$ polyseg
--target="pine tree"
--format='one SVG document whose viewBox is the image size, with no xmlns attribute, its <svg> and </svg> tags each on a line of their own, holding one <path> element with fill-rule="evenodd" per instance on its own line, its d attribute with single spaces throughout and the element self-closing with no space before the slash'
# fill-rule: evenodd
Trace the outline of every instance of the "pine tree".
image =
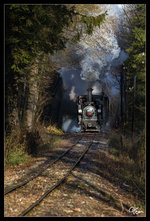
<svg viewBox="0 0 150 221">
<path fill-rule="evenodd" d="M 31 102 L 35 103 L 30 106 L 33 106 L 32 111 L 37 118 L 40 118 L 35 113 L 41 113 L 43 105 L 42 103 L 40 111 L 39 108 L 40 104 L 39 99 L 44 101 L 47 96 L 47 88 L 53 77 L 54 66 L 51 61 L 51 56 L 58 51 L 64 49 L 68 40 L 75 41 L 80 39 L 79 26 L 83 24 L 84 33 L 91 33 L 94 27 L 101 24 L 104 20 L 105 14 L 100 15 L 96 18 L 80 14 L 79 12 L 75 12 L 75 6 L 65 5 L 20 5 L 6 5 L 5 8 L 5 44 L 5 59 L 6 63 L 5 65 L 6 69 L 5 78 L 5 94 L 6 128 L 11 126 L 12 119 L 15 119 L 13 123 L 19 124 L 22 128 L 28 118 L 27 111 L 29 108 Z M 66 29 L 73 33 L 73 37 L 70 38 L 70 33 L 68 36 Z M 43 90 L 41 94 L 41 85 L 46 85 L 42 88 Z M 45 69 L 42 68 L 44 63 Z M 78 20 L 79 18 L 79 22 L 75 22 Z"/>
<path fill-rule="evenodd" d="M 5 9 L 5 19 L 6 23 L 5 28 L 6 32 L 5 47 L 5 65 L 6 69 L 5 80 L 5 92 L 6 98 L 5 102 L 6 118 L 6 127 L 10 126 L 11 120 L 15 116 L 15 121 L 19 123 L 21 128 L 23 126 L 25 118 L 25 113 L 28 107 L 28 98 L 30 90 L 31 80 L 33 71 L 32 70 L 33 66 L 35 66 L 41 55 L 48 54 L 52 54 L 56 51 L 64 48 L 67 40 L 63 34 L 63 30 L 64 26 L 68 26 L 70 22 L 73 15 L 72 7 L 69 11 L 64 5 L 52 5 L 48 7 L 44 5 L 7 5 Z M 37 75 L 33 76 L 37 79 L 43 76 L 39 71 L 38 78 Z"/>
<path fill-rule="evenodd" d="M 127 60 L 125 62 L 125 67 L 127 74 L 127 104 L 128 118 L 128 122 L 131 126 L 133 134 L 134 130 L 140 131 L 143 127 L 144 129 L 145 121 L 145 53 L 145 19 L 145 5 L 141 4 L 136 6 L 136 7 L 132 13 L 132 17 L 130 17 L 130 27 L 131 25 L 130 33 L 128 36 L 129 46 L 126 50 L 129 56 Z"/>
</svg>

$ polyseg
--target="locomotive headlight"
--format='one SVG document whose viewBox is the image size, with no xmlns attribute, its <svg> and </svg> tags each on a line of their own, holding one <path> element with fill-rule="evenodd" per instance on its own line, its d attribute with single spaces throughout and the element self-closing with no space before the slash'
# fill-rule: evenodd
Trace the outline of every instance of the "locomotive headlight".
<svg viewBox="0 0 150 221">
<path fill-rule="evenodd" d="M 80 109 L 79 108 L 78 113 L 82 113 L 82 110 Z"/>
</svg>

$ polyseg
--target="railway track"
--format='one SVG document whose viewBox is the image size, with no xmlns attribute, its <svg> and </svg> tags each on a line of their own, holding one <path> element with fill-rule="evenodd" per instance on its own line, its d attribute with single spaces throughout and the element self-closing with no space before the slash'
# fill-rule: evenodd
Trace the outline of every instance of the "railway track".
<svg viewBox="0 0 150 221">
<path fill-rule="evenodd" d="M 46 166 L 39 171 L 35 174 L 30 177 L 23 182 L 20 183 L 12 187 L 6 187 L 4 191 L 4 195 L 5 195 L 17 189 L 18 188 L 22 187 L 23 186 L 38 176 L 45 170 L 49 167 L 51 166 L 59 160 L 73 148 L 82 138 L 82 136 L 80 139 L 67 150 L 62 153 L 64 154 L 62 154 L 57 158 L 53 161 L 52 160 L 52 163 L 50 159 L 45 161 L 45 162 L 43 163 L 48 165 Z"/>
<path fill-rule="evenodd" d="M 38 183 L 38 177 L 45 176 L 47 180 L 46 185 L 47 186 L 45 189 L 45 184 L 41 184 L 41 188 L 47 190 L 44 192 L 38 194 L 41 196 L 29 205 L 24 208 L 25 205 L 23 206 L 20 205 L 20 209 L 19 210 L 23 211 L 16 216 L 24 216 L 28 213 L 35 207 L 51 192 L 64 182 L 69 175 L 78 164 L 92 145 L 93 143 L 94 135 L 90 135 L 90 140 L 85 143 L 84 140 L 82 143 L 82 138 L 85 136 L 82 136 L 67 150 L 56 159 L 52 162 L 48 163 L 48 165 L 40 170 L 40 171 L 23 182 L 16 185 L 10 188 L 5 189 L 4 194 L 6 197 L 14 191 L 18 191 L 20 190 L 21 192 L 25 191 L 23 195 L 26 195 L 25 199 L 29 196 L 27 195 L 33 191 L 34 191 L 34 183 L 30 185 L 33 187 L 27 192 L 26 189 L 28 189 L 27 185 L 32 182 Z M 57 168 L 61 168 L 62 174 L 57 174 Z M 54 175 L 53 177 L 51 174 L 52 170 Z M 14 194 L 17 196 L 17 193 Z M 18 197 L 19 199 L 19 194 Z"/>
</svg>

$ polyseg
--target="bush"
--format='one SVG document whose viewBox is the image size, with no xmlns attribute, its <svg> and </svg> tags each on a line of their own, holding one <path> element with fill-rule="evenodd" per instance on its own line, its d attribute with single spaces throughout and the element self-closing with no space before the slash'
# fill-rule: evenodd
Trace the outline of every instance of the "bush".
<svg viewBox="0 0 150 221">
<path fill-rule="evenodd" d="M 16 126 L 11 132 L 9 135 L 7 133 L 7 137 L 5 134 L 5 147 L 4 151 L 5 155 L 5 166 L 8 165 L 14 165 L 19 164 L 27 160 L 31 159 L 31 155 L 32 155 L 36 154 L 39 146 L 45 145 L 51 148 L 55 141 L 58 140 L 57 135 L 59 135 L 63 134 L 62 130 L 61 130 L 54 126 L 50 126 L 47 128 L 44 127 L 44 125 L 36 125 L 35 129 L 31 131 L 29 131 L 24 128 L 20 129 L 20 128 Z"/>
<path fill-rule="evenodd" d="M 19 164 L 26 161 L 30 160 L 32 158 L 28 155 L 30 154 L 33 154 L 36 150 L 36 148 L 39 142 L 39 135 L 37 131 L 32 132 L 28 132 L 25 128 L 19 129 L 21 128 L 17 127 L 13 129 L 9 135 L 5 136 L 5 145 L 4 149 L 5 159 L 5 166 L 10 165 L 14 165 Z"/>
<path fill-rule="evenodd" d="M 18 165 L 27 161 L 31 159 L 29 155 L 26 153 L 22 152 L 18 150 L 19 151 L 12 152 L 14 151 L 10 152 L 9 157 L 8 159 L 7 157 L 6 164 L 13 165 Z"/>
<path fill-rule="evenodd" d="M 20 130 L 20 128 L 19 127 L 15 127 L 17 128 L 13 129 L 9 135 L 5 136 L 5 147 L 4 145 L 5 158 L 7 158 L 10 153 L 14 151 L 14 152 L 20 150 L 20 151 L 24 151 L 26 144 L 26 134 L 25 130 Z"/>
</svg>

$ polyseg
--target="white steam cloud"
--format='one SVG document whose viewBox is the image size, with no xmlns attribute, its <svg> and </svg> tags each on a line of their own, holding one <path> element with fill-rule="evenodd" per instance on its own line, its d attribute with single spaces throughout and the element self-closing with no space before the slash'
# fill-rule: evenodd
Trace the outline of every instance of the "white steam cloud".
<svg viewBox="0 0 150 221">
<path fill-rule="evenodd" d="M 75 101 L 76 101 L 76 95 L 75 90 L 75 86 L 73 86 L 69 95 L 70 99 L 70 100 Z"/>
<path fill-rule="evenodd" d="M 93 94 L 100 94 L 103 88 L 105 88 L 105 93 L 107 93 L 110 99 L 119 99 L 119 83 L 115 76 L 111 73 L 117 72 L 114 74 L 120 74 L 116 70 L 116 67 L 120 66 L 125 59 L 127 58 L 127 54 L 119 47 L 117 38 L 115 34 L 115 30 L 121 28 L 120 22 L 122 18 L 117 16 L 120 16 L 122 10 L 120 8 L 118 14 L 118 6 L 111 4 L 104 5 L 100 4 L 101 9 L 103 6 L 103 11 L 104 13 L 107 9 L 108 15 L 104 24 L 100 28 L 96 28 L 91 36 L 85 35 L 83 37 L 78 44 L 73 46 L 73 52 L 75 57 L 80 57 L 78 65 L 69 67 L 61 68 L 60 72 L 62 77 L 65 90 L 65 94 L 66 93 L 71 102 L 75 102 L 78 95 L 82 95 L 87 94 L 87 87 L 93 87 Z M 78 132 L 79 128 L 78 129 L 77 121 L 73 119 L 68 115 L 64 115 L 63 122 L 63 130 L 68 132 Z"/>
</svg>

